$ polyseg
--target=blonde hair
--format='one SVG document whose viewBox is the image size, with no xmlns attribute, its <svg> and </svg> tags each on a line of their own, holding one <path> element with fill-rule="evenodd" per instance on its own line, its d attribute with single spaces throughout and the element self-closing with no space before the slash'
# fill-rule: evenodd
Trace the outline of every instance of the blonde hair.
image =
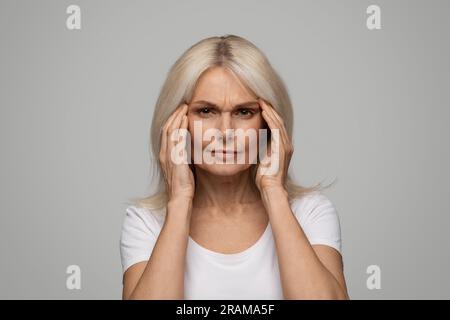
<svg viewBox="0 0 450 320">
<path fill-rule="evenodd" d="M 160 147 L 160 138 L 162 126 L 180 103 L 191 100 L 197 81 L 203 72 L 213 67 L 223 67 L 233 72 L 248 89 L 271 104 L 284 120 L 285 126 L 290 138 L 292 139 L 293 123 L 293 110 L 287 90 L 282 80 L 273 68 L 264 54 L 251 42 L 241 37 L 234 35 L 219 36 L 203 39 L 186 50 L 170 69 L 155 106 L 150 132 L 150 150 L 154 156 L 150 155 L 153 168 L 151 168 L 152 176 L 150 183 L 154 186 L 156 180 L 156 191 L 143 198 L 131 198 L 131 204 L 153 210 L 165 209 L 168 200 L 166 190 L 166 186 L 158 158 Z M 290 201 L 305 194 L 320 190 L 324 188 L 320 182 L 312 187 L 304 187 L 295 183 L 289 174 L 286 178 L 285 185 Z M 251 167 L 253 177 L 256 173 L 256 164 Z"/>
</svg>

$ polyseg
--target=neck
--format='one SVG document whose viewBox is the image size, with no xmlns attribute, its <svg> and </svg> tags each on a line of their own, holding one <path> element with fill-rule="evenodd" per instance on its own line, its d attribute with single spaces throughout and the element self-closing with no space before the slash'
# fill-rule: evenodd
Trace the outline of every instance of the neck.
<svg viewBox="0 0 450 320">
<path fill-rule="evenodd" d="M 214 207 L 224 209 L 230 209 L 238 205 L 255 203 L 261 199 L 260 194 L 253 180 L 250 169 L 243 171 L 231 176 L 220 176 L 209 173 L 197 167 L 195 171 L 196 177 L 196 190 L 193 201 L 193 207 Z"/>
</svg>

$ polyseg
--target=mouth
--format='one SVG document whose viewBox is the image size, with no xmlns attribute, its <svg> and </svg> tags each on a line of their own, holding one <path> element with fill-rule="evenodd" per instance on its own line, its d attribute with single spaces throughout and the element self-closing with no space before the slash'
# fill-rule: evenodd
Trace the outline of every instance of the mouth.
<svg viewBox="0 0 450 320">
<path fill-rule="evenodd" d="M 215 153 L 227 155 L 237 154 L 242 153 L 237 151 L 220 150 L 213 150 L 212 153 L 215 154 Z"/>
</svg>

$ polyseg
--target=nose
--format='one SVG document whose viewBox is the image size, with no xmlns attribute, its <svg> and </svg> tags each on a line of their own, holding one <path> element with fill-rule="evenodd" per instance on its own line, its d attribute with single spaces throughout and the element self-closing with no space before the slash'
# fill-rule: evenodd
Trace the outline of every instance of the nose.
<svg viewBox="0 0 450 320">
<path fill-rule="evenodd" d="M 220 119 L 219 130 L 221 131 L 222 135 L 222 140 L 224 143 L 228 143 L 233 140 L 234 134 L 230 129 L 234 129 L 234 127 L 230 112 L 223 112 L 221 117 Z"/>
</svg>

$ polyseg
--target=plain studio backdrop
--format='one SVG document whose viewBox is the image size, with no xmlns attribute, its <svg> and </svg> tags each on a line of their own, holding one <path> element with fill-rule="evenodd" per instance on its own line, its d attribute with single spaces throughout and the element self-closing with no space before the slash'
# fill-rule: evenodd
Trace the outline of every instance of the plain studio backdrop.
<svg viewBox="0 0 450 320">
<path fill-rule="evenodd" d="M 300 183 L 306 185 L 337 179 L 335 185 L 324 192 L 336 206 L 341 221 L 344 267 L 350 297 L 354 299 L 433 298 L 450 298 L 450 234 L 449 170 L 450 40 L 449 1 L 96 1 L 1 1 L 0 5 L 0 122 L 1 126 L 0 205 L 0 298 L 120 299 L 122 284 L 119 243 L 122 222 L 129 197 L 146 195 L 150 185 L 149 129 L 154 105 L 169 68 L 186 49 L 201 39 L 214 35 L 237 34 L 253 42 L 264 52 L 286 83 L 295 109 L 294 152 L 290 170 Z M 74 4 L 81 8 L 81 30 L 70 30 L 66 27 L 67 7 Z M 374 3 L 381 8 L 381 30 L 368 30 L 366 8 Z M 66 268 L 75 264 L 81 268 L 81 290 L 68 290 Z M 379 266 L 381 273 L 381 289 L 367 288 L 368 266 Z"/>
</svg>

